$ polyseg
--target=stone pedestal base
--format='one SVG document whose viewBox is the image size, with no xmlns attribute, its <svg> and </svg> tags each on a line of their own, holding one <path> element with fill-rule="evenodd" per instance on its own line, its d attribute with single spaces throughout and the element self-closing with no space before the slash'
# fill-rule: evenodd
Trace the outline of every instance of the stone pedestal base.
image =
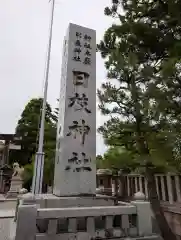
<svg viewBox="0 0 181 240">
<path fill-rule="evenodd" d="M 17 198 L 18 194 L 17 192 L 9 192 L 11 191 L 7 192 L 6 197 L 7 198 Z"/>
<path fill-rule="evenodd" d="M 22 180 L 18 178 L 16 179 L 15 177 L 13 180 L 12 178 L 10 190 L 8 192 L 6 196 L 6 198 L 16 198 L 18 196 L 20 189 L 21 191 L 22 185 Z"/>
<path fill-rule="evenodd" d="M 114 206 L 115 204 L 115 199 L 116 198 L 103 195 L 97 195 L 93 197 L 84 196 L 74 197 L 58 197 L 52 194 L 43 194 L 39 195 L 35 195 L 33 200 L 32 198 L 32 203 L 33 201 L 41 208 L 60 208 L 79 207 L 84 207 L 103 206 Z M 22 195 L 23 204 L 30 204 L 29 203 L 29 197 L 27 200 L 28 202 L 26 203 L 26 193 L 23 197 Z"/>
<path fill-rule="evenodd" d="M 5 199 L 4 195 L 2 194 L 0 194 L 0 201 L 4 201 Z"/>
</svg>

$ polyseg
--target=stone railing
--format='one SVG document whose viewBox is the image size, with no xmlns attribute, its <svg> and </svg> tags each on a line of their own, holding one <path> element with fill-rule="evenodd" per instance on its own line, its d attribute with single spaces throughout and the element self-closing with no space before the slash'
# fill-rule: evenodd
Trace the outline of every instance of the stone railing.
<svg viewBox="0 0 181 240">
<path fill-rule="evenodd" d="M 165 201 L 170 203 L 171 204 L 178 202 L 176 203 L 181 203 L 181 176 L 173 174 L 169 174 L 165 175 L 157 174 L 156 176 L 155 174 L 155 179 L 157 191 L 158 196 L 160 201 Z M 135 192 L 141 191 L 142 192 L 148 197 L 147 181 L 144 176 L 132 174 L 128 174 L 130 175 L 125 176 L 126 180 L 125 183 L 127 191 L 127 196 L 129 197 L 133 196 Z"/>
<path fill-rule="evenodd" d="M 141 200 L 131 202 L 131 204 L 124 204 L 120 206 L 86 207 L 58 208 L 59 209 L 53 208 L 38 208 L 37 205 L 19 205 L 15 240 L 23 240 L 27 238 L 31 240 L 35 239 L 40 240 L 72 239 L 111 239 L 128 237 L 138 239 L 139 237 L 150 236 L 149 240 L 158 238 L 152 234 L 152 223 L 150 206 L 149 202 Z"/>
<path fill-rule="evenodd" d="M 112 195 L 116 195 L 115 194 L 117 188 L 117 195 L 119 196 L 128 197 L 128 199 L 134 195 L 134 193 L 139 192 L 137 191 L 143 192 L 148 198 L 148 193 L 147 182 L 146 178 L 143 176 L 138 174 L 134 174 L 122 175 L 116 177 L 118 181 L 115 181 L 115 176 L 110 177 L 110 173 L 106 175 L 106 171 L 102 175 L 103 170 L 98 174 L 97 175 L 97 180 L 99 192 L 105 193 L 104 192 L 106 188 L 106 192 L 112 192 Z M 166 175 L 162 174 L 157 174 L 155 175 L 155 179 L 157 191 L 158 196 L 160 201 L 169 202 L 170 204 L 177 203 L 181 203 L 181 175 L 178 175 L 170 173 Z M 117 184 L 119 186 L 114 186 Z"/>
<path fill-rule="evenodd" d="M 163 175 L 159 174 L 155 175 L 155 180 L 158 197 L 161 203 L 162 208 L 167 221 L 168 221 L 169 225 L 174 233 L 178 236 L 178 239 L 181 239 L 181 185 L 181 176 L 172 174 Z M 143 176 L 131 174 L 126 176 L 125 177 L 125 186 L 127 198 L 132 198 L 132 195 L 133 197 L 135 191 L 143 191 L 147 198 L 148 196 L 147 182 L 144 176 Z"/>
</svg>

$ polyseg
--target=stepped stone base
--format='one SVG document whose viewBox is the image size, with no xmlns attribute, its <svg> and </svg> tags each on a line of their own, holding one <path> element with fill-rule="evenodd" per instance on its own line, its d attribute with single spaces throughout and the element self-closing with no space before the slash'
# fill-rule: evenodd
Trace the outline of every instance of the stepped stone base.
<svg viewBox="0 0 181 240">
<path fill-rule="evenodd" d="M 6 195 L 6 199 L 13 198 L 14 199 L 15 197 L 16 199 L 19 193 L 15 191 L 13 192 L 14 191 L 9 191 Z"/>
<path fill-rule="evenodd" d="M 0 201 L 4 201 L 5 199 L 4 195 L 2 194 L 0 194 Z"/>
<path fill-rule="evenodd" d="M 37 205 L 41 208 L 59 208 L 78 207 L 83 207 L 102 206 L 114 206 L 116 201 L 114 197 L 111 197 L 103 195 L 98 195 L 90 197 L 90 196 L 67 197 L 58 197 L 52 194 L 43 194 L 39 195 L 36 195 L 32 200 L 32 202 L 36 202 Z M 23 203 L 26 204 L 26 194 L 22 196 Z M 28 198 L 28 204 L 30 200 Z"/>
<path fill-rule="evenodd" d="M 159 236 L 157 236 L 153 235 L 155 236 L 150 236 L 146 237 L 148 236 L 136 238 L 130 238 L 130 240 L 164 240 Z M 128 238 L 128 240 L 129 240 L 129 239 Z"/>
<path fill-rule="evenodd" d="M 8 192 L 6 196 L 6 198 L 16 198 L 18 195 L 22 187 L 22 180 L 18 178 L 14 178 L 13 180 L 12 178 L 10 190 Z"/>
</svg>

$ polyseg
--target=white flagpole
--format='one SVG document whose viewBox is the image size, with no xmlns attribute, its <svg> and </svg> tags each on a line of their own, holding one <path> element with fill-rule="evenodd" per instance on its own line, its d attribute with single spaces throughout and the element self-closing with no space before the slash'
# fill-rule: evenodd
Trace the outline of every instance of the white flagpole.
<svg viewBox="0 0 181 240">
<path fill-rule="evenodd" d="M 32 186 L 32 193 L 35 194 L 41 194 L 42 192 L 43 177 L 44 165 L 44 153 L 43 149 L 44 141 L 44 127 L 45 123 L 46 107 L 47 98 L 48 84 L 49 73 L 50 61 L 51 50 L 52 42 L 52 33 L 54 16 L 54 12 L 55 0 L 52 0 L 51 14 L 50 25 L 49 36 L 48 47 L 47 60 L 46 64 L 45 81 L 44 90 L 43 103 L 41 113 L 41 123 L 39 133 L 39 138 L 38 151 L 36 152 L 35 159 L 34 172 Z"/>
</svg>

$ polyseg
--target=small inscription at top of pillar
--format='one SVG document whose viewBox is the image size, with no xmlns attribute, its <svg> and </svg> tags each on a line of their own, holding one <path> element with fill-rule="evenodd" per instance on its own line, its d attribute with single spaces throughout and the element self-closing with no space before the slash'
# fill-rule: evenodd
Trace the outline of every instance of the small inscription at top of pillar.
<svg viewBox="0 0 181 240">
<path fill-rule="evenodd" d="M 84 35 L 80 32 L 76 32 L 76 39 L 74 43 L 74 49 L 73 56 L 73 60 L 77 62 L 82 62 L 86 65 L 91 65 L 91 54 L 92 56 L 91 49 L 92 49 L 91 44 L 91 36 L 90 36 L 86 34 L 83 36 Z M 80 54 L 83 53 L 83 55 L 82 60 Z"/>
</svg>

